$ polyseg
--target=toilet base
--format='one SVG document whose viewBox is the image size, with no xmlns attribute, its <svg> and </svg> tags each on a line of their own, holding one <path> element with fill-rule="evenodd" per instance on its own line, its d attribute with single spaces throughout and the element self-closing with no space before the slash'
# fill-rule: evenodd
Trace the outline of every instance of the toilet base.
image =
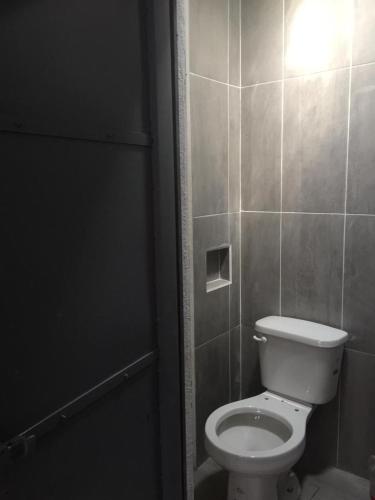
<svg viewBox="0 0 375 500">
<path fill-rule="evenodd" d="M 299 481 L 297 477 L 292 471 L 282 475 L 251 476 L 232 472 L 229 473 L 228 490 L 227 500 L 299 500 L 301 492 Z"/>
<path fill-rule="evenodd" d="M 231 472 L 230 471 L 229 475 L 227 500 L 278 500 L 278 495 L 277 488 L 279 475 L 253 476 Z"/>
</svg>

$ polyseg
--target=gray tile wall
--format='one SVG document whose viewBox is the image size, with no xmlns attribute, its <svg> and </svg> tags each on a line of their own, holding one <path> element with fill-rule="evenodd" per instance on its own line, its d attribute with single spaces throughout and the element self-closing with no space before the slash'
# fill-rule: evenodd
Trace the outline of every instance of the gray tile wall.
<svg viewBox="0 0 375 500">
<path fill-rule="evenodd" d="M 273 81 L 281 79 L 282 75 L 283 25 L 283 0 L 242 0 L 241 13 L 241 58 L 242 86 L 252 85 L 256 83 Z"/>
<path fill-rule="evenodd" d="M 280 143 L 281 139 L 281 105 L 282 87 L 280 82 L 265 84 L 242 89 L 242 108 L 244 112 L 242 118 L 242 210 L 268 210 L 279 211 L 281 199 L 280 193 L 281 179 L 281 171 L 280 167 L 281 153 Z"/>
<path fill-rule="evenodd" d="M 281 240 L 281 309 L 282 315 L 301 318 L 312 321 L 320 322 L 340 328 L 341 322 L 343 250 L 344 216 L 332 214 L 292 213 L 283 213 L 282 217 Z"/>
<path fill-rule="evenodd" d="M 345 205 L 345 174 L 346 168 L 348 100 L 350 69 L 344 69 L 284 80 L 284 107 L 283 124 L 284 128 L 283 161 L 283 211 L 293 211 L 331 213 L 334 212 L 343 213 Z"/>
<path fill-rule="evenodd" d="M 240 171 L 241 167 L 240 134 L 241 95 L 240 82 L 240 32 L 241 0 L 189 0 L 190 24 L 190 71 L 189 75 L 190 95 L 190 128 L 193 216 L 195 331 L 196 421 L 197 466 L 207 457 L 204 447 L 204 424 L 209 414 L 218 407 L 240 397 L 241 386 L 240 363 L 241 336 L 240 317 Z M 210 292 L 206 292 L 206 250 L 230 244 L 232 257 L 232 284 Z"/>
<path fill-rule="evenodd" d="M 368 454 L 375 453 L 373 424 L 375 353 L 375 141 L 375 9 L 371 0 L 189 0 L 190 24 L 190 128 L 194 231 L 195 330 L 197 465 L 204 460 L 204 422 L 211 411 L 229 401 L 261 392 L 257 349 L 252 340 L 254 321 L 265 315 L 280 314 L 300 317 L 347 329 L 350 336 L 344 359 L 340 389 L 335 400 L 316 410 L 308 427 L 307 448 L 299 470 L 317 471 L 330 464 L 364 476 Z M 233 260 L 233 284 L 210 293 L 206 293 L 206 250 L 224 244 L 231 245 Z"/>
<path fill-rule="evenodd" d="M 289 77 L 347 67 L 350 63 L 351 41 L 350 34 L 352 22 L 352 15 L 353 3 L 358 0 L 285 0 L 285 22 L 284 26 L 285 34 L 285 75 Z"/>
<path fill-rule="evenodd" d="M 241 107 L 242 165 L 241 242 L 242 320 L 242 398 L 260 391 L 257 350 L 251 339 L 254 321 L 265 314 L 280 314 L 304 318 L 346 329 L 350 336 L 344 359 L 340 389 L 334 402 L 317 409 L 308 427 L 306 452 L 299 468 L 316 471 L 328 465 L 335 465 L 365 477 L 368 455 L 375 452 L 373 419 L 375 384 L 375 42 L 375 10 L 373 0 L 316 0 L 309 2 L 298 0 L 242 0 L 242 91 Z"/>
</svg>

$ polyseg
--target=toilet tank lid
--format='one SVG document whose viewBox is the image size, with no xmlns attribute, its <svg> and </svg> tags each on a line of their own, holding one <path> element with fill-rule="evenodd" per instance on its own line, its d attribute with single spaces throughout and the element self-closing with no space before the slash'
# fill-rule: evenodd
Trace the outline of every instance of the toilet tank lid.
<svg viewBox="0 0 375 500">
<path fill-rule="evenodd" d="M 279 316 L 269 316 L 258 320 L 255 324 L 255 330 L 262 333 L 294 341 L 313 346 L 325 348 L 333 348 L 345 343 L 349 335 L 345 331 L 317 323 L 312 322 L 299 319 Z"/>
</svg>

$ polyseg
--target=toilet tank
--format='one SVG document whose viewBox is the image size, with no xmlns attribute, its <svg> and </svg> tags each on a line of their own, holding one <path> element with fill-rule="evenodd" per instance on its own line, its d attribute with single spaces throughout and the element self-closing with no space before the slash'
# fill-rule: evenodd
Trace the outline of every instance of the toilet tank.
<svg viewBox="0 0 375 500">
<path fill-rule="evenodd" d="M 313 404 L 323 404 L 333 399 L 336 393 L 340 373 L 343 350 L 348 334 L 341 330 L 316 323 L 293 318 L 270 316 L 256 321 L 255 330 L 260 333 L 253 337 L 259 344 L 261 374 L 262 384 L 269 390 L 281 394 L 286 397 Z"/>
</svg>

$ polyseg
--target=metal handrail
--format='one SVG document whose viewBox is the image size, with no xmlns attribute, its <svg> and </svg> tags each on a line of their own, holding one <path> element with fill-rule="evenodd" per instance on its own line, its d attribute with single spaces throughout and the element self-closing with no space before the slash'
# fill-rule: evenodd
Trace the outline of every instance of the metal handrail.
<svg viewBox="0 0 375 500">
<path fill-rule="evenodd" d="M 157 351 L 152 351 L 141 357 L 121 370 L 115 373 L 62 407 L 49 415 L 8 441 L 0 444 L 0 464 L 8 463 L 25 456 L 29 455 L 35 448 L 37 439 L 54 430 L 60 428 L 62 424 L 66 424 L 70 419 L 83 411 L 88 407 L 102 398 L 125 382 L 130 380 L 136 375 L 154 363 L 157 358 Z"/>
</svg>

